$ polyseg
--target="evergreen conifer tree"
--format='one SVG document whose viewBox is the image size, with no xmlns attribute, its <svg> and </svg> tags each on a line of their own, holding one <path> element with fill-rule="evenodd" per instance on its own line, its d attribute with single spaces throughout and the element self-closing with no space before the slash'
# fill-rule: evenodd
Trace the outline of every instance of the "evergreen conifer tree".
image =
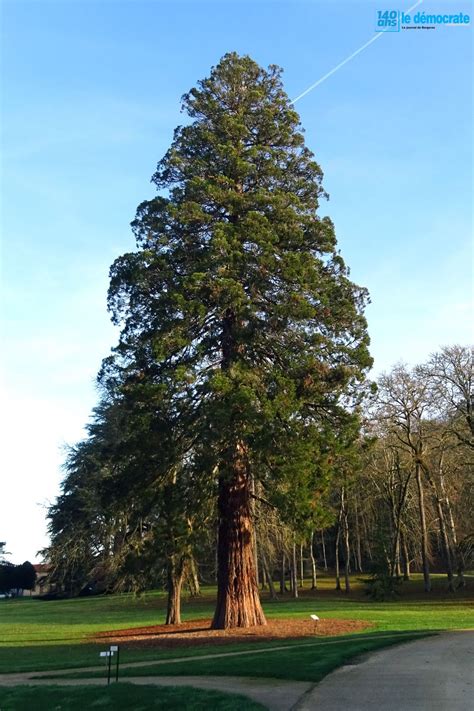
<svg viewBox="0 0 474 711">
<path fill-rule="evenodd" d="M 252 482 L 258 479 L 269 496 L 295 501 L 294 510 L 310 507 L 319 476 L 328 474 L 331 448 L 337 447 L 337 433 L 354 427 L 354 416 L 346 409 L 351 393 L 360 385 L 371 362 L 363 310 L 368 295 L 352 282 L 337 248 L 332 220 L 318 215 L 319 201 L 325 197 L 321 169 L 304 143 L 298 116 L 282 87 L 280 68 L 261 69 L 251 58 L 228 53 L 203 81 L 182 98 L 190 122 L 176 129 L 171 146 L 152 176 L 159 195 L 139 205 L 133 227 L 139 249 L 116 260 L 111 269 L 109 305 L 115 321 L 122 324 L 122 335 L 114 357 L 136 382 L 142 378 L 152 387 L 154 404 L 183 433 L 165 453 L 171 464 L 192 470 L 195 481 L 215 479 L 218 508 L 218 598 L 213 624 L 215 628 L 265 624 L 256 584 L 251 510 Z"/>
</svg>

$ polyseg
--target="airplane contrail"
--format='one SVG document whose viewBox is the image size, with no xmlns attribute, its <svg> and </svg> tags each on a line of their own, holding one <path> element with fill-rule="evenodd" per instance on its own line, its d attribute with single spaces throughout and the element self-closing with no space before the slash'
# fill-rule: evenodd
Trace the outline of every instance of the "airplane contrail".
<svg viewBox="0 0 474 711">
<path fill-rule="evenodd" d="M 356 50 L 323 76 L 306 89 L 289 103 L 294 104 L 313 90 L 359 54 L 365 49 L 386 33 L 382 31 L 376 34 L 368 41 Z M 415 4 L 406 10 L 407 13 L 413 10 L 424 1 L 422 0 L 418 0 Z"/>
</svg>

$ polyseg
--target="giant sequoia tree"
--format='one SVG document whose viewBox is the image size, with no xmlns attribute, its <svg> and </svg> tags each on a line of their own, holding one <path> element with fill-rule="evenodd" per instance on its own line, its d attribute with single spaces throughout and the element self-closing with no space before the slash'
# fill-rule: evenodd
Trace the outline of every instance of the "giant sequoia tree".
<svg viewBox="0 0 474 711">
<path fill-rule="evenodd" d="M 332 221 L 317 214 L 320 199 L 324 196 L 321 169 L 304 143 L 298 116 L 282 88 L 279 68 L 272 66 L 266 71 L 249 58 L 230 53 L 182 101 L 191 122 L 176 129 L 172 144 L 152 178 L 160 194 L 139 206 L 133 226 L 139 250 L 119 257 L 112 267 L 109 305 L 115 321 L 123 326 L 114 361 L 137 382 L 141 378 L 153 383 L 155 403 L 183 435 L 174 439 L 170 466 L 192 470 L 195 481 L 215 479 L 218 504 L 218 598 L 213 627 L 247 626 L 265 623 L 255 580 L 251 502 L 253 481 L 260 480 L 268 492 L 310 506 L 320 471 L 330 465 L 330 440 L 338 429 L 354 426 L 347 411 L 348 398 L 371 364 L 363 310 L 367 293 L 349 280 L 347 270 L 337 250 Z"/>
</svg>

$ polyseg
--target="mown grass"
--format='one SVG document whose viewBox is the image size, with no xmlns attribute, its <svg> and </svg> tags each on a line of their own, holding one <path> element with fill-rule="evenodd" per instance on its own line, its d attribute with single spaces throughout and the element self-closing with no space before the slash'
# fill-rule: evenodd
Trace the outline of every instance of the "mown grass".
<svg viewBox="0 0 474 711">
<path fill-rule="evenodd" d="M 378 633 L 371 635 L 362 635 L 313 641 L 309 640 L 296 640 L 285 642 L 260 644 L 229 652 L 227 647 L 221 650 L 215 649 L 211 655 L 208 650 L 190 656 L 185 652 L 186 658 L 181 660 L 177 658 L 171 662 L 126 668 L 122 668 L 121 678 L 144 676 L 177 676 L 188 675 L 239 676 L 258 678 L 273 678 L 317 682 L 334 669 L 364 654 L 385 647 L 423 637 L 430 633 Z M 92 673 L 88 672 L 76 672 L 60 677 L 72 679 L 104 677 L 104 671 Z M 50 678 L 55 678 L 53 672 Z"/>
<path fill-rule="evenodd" d="M 0 601 L 0 672 L 6 672 L 74 668 L 98 664 L 98 653 L 105 643 L 90 643 L 90 636 L 99 631 L 123 629 L 164 623 L 165 614 L 165 595 L 160 592 L 152 592 L 138 598 L 128 595 L 120 595 L 45 602 L 33 599 Z M 364 638 L 374 632 L 426 632 L 436 630 L 473 627 L 473 581 L 471 577 L 465 590 L 460 593 L 445 595 L 445 579 L 435 577 L 433 594 L 427 595 L 422 594 L 419 578 L 402 587 L 402 597 L 395 602 L 375 603 L 364 596 L 360 581 L 353 579 L 354 589 L 350 595 L 333 592 L 334 580 L 322 577 L 319 591 L 313 592 L 306 589 L 297 601 L 286 596 L 273 603 L 263 595 L 265 611 L 269 618 L 307 617 L 315 611 L 320 617 L 365 620 L 375 626 L 359 637 Z M 217 649 L 211 643 L 191 649 L 159 650 L 155 649 L 126 649 L 126 661 L 134 661 L 200 655 Z M 201 598 L 183 600 L 183 619 L 211 618 L 214 604 L 214 590 L 207 589 Z M 245 649 L 272 643 L 237 644 L 230 639 L 229 645 L 219 646 L 219 650 Z"/>
<path fill-rule="evenodd" d="M 119 683 L 105 687 L 93 687 L 75 686 L 70 688 L 57 686 L 31 687 L 22 686 L 0 689 L 0 707 L 2 711 L 80 711 L 96 708 L 112 711 L 128 710 L 145 711 L 160 709 L 171 711 L 208 711 L 212 709 L 216 711 L 240 711 L 244 708 L 250 711 L 264 711 L 265 707 L 242 696 L 213 691 L 193 689 L 186 687 L 173 687 L 137 686 Z"/>
</svg>

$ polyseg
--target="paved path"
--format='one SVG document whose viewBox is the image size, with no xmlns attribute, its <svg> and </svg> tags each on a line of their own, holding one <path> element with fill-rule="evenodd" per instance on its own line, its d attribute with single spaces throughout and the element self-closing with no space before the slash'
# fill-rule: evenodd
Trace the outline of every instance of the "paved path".
<svg viewBox="0 0 474 711">
<path fill-rule="evenodd" d="M 474 631 L 457 631 L 403 644 L 367 656 L 357 663 L 341 667 L 308 692 L 296 706 L 294 711 L 314 711 L 318 709 L 331 711 L 474 711 Z"/>
</svg>

